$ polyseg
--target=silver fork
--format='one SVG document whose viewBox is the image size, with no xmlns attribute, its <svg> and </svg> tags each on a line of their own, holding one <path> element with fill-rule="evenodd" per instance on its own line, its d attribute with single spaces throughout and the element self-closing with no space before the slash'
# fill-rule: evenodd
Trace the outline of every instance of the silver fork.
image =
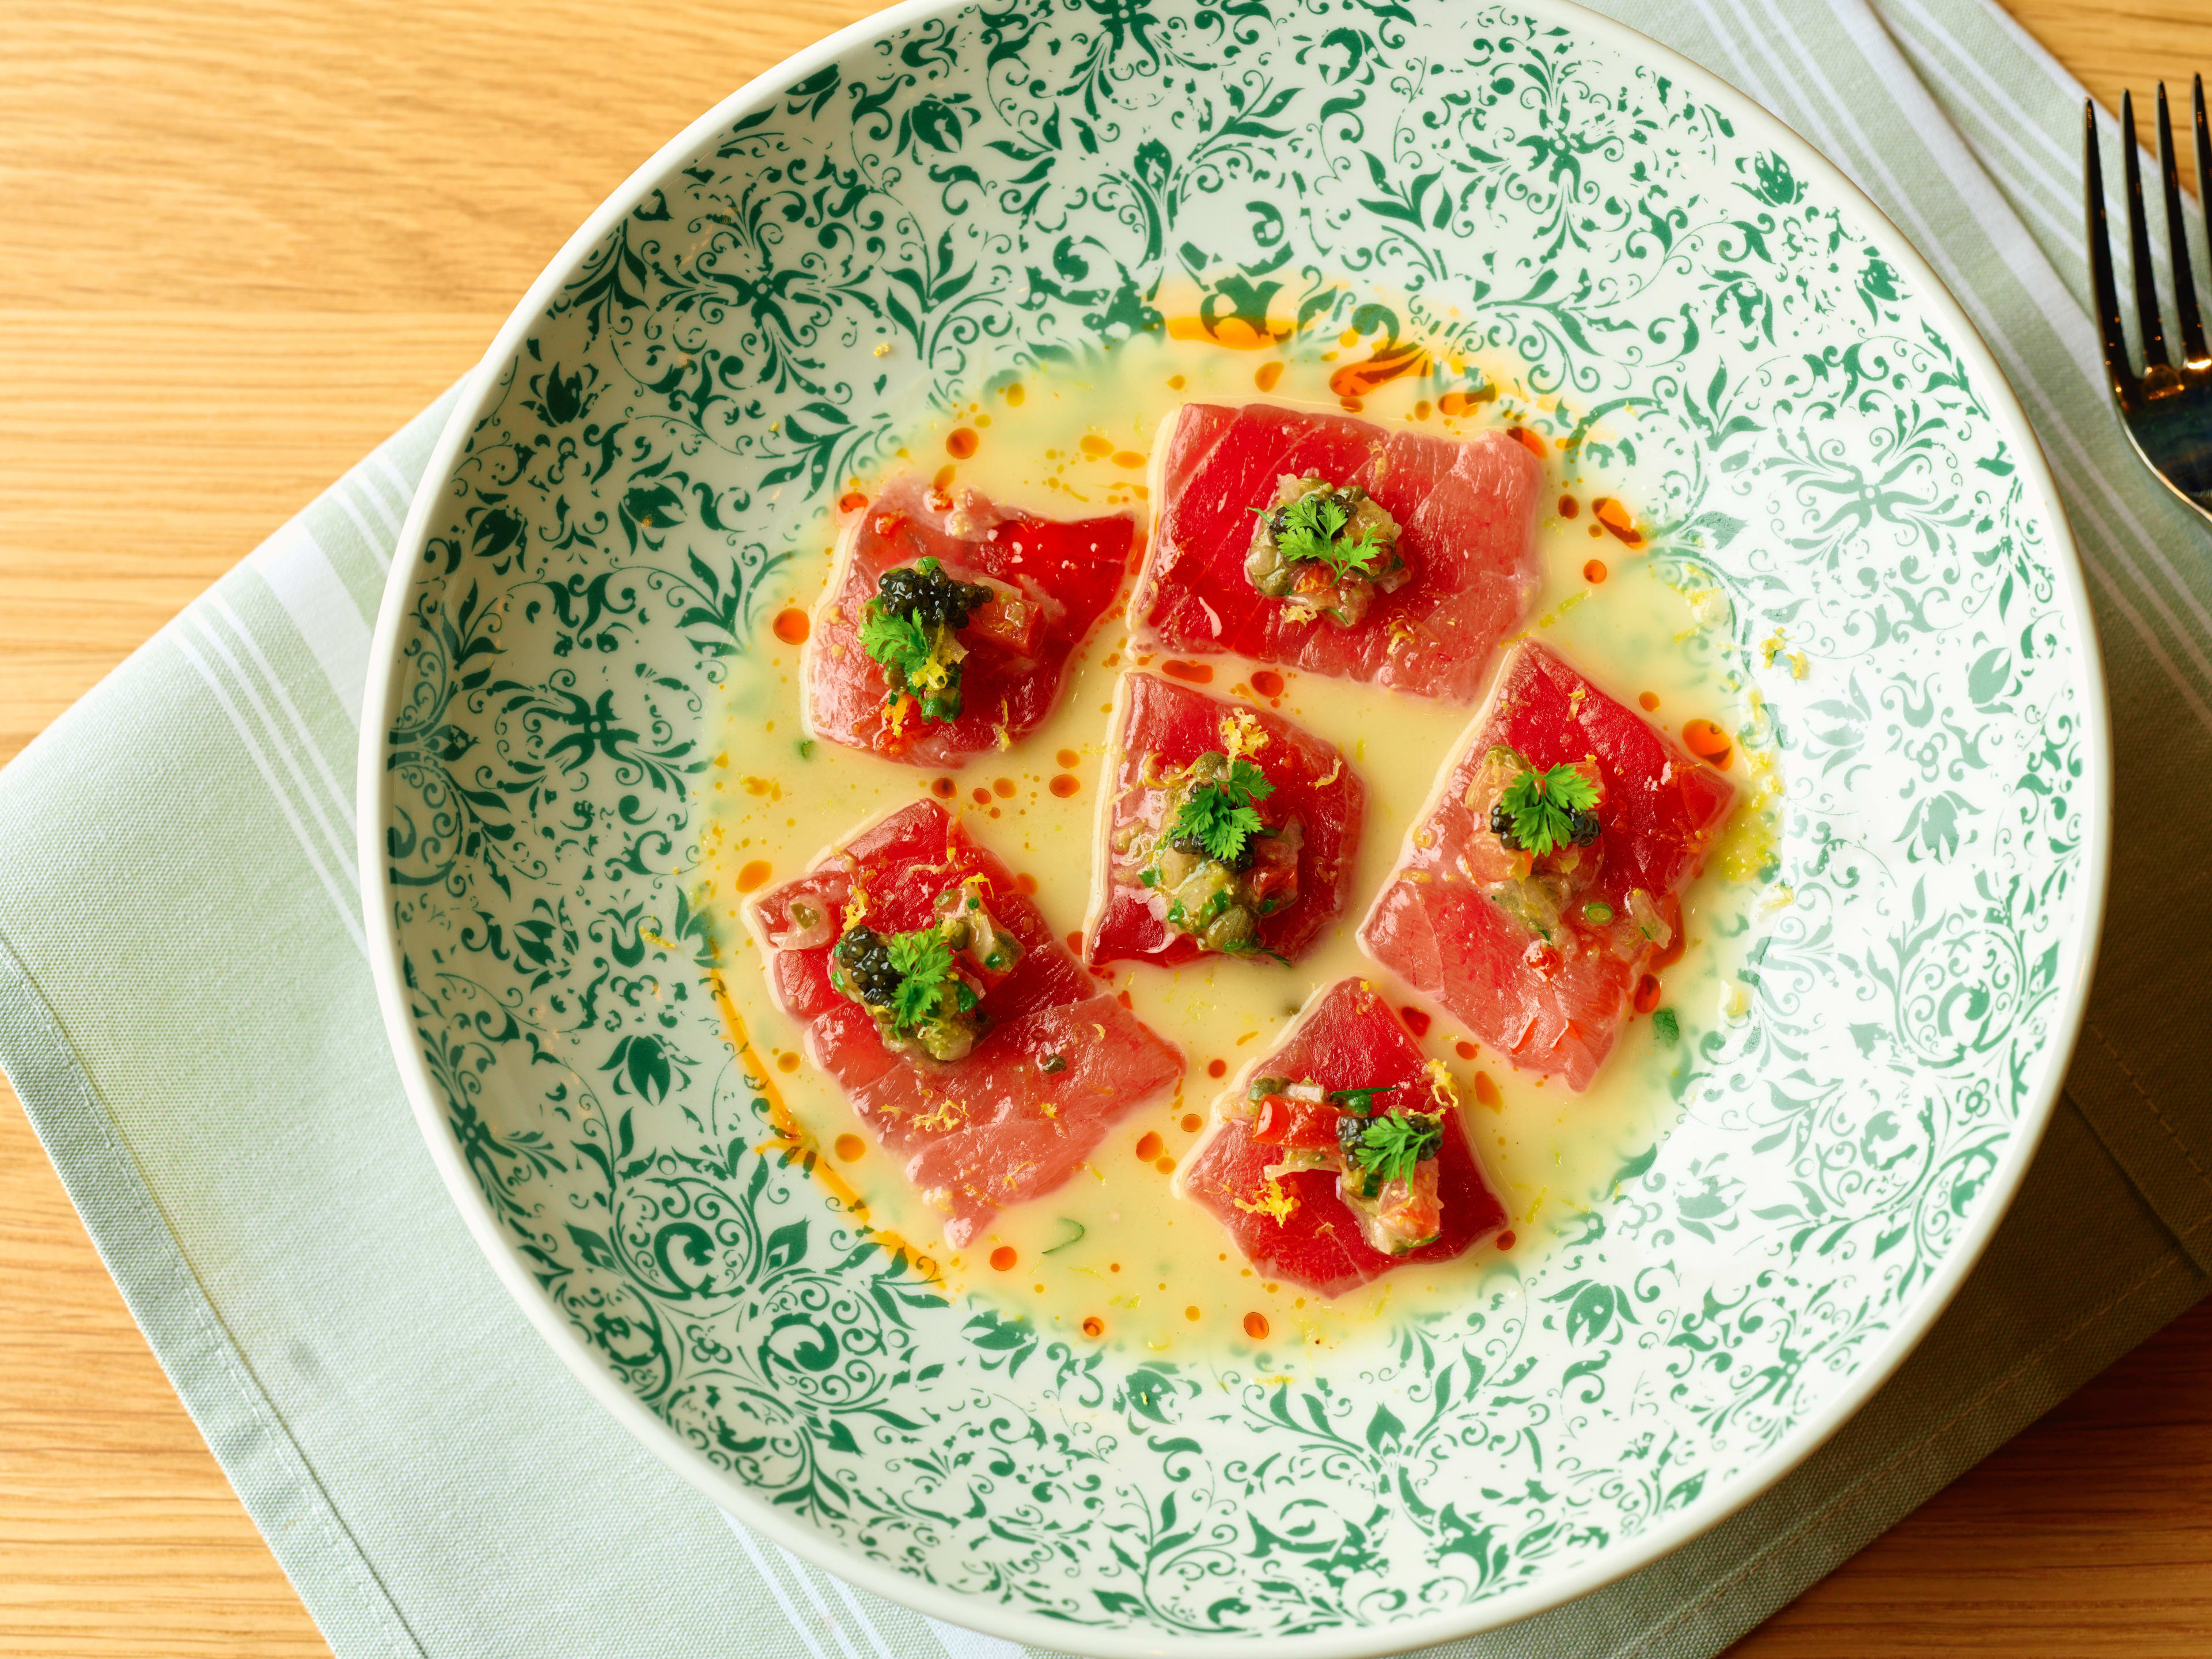
<svg viewBox="0 0 2212 1659">
<path fill-rule="evenodd" d="M 2160 158 L 2183 362 L 2176 365 L 2169 356 L 2157 295 L 2141 179 L 2131 94 L 2124 94 L 2124 172 L 2134 283 L 2145 368 L 2134 373 L 2119 306 L 2109 246 L 2094 106 L 2085 99 L 2087 228 L 2096 308 L 2114 400 L 2130 441 L 2144 464 L 2212 523 L 2212 356 L 2200 315 L 2186 235 L 2165 84 L 2160 82 L 2157 97 Z M 2198 191 L 2212 191 L 2212 131 L 2208 125 L 2203 76 L 2194 82 L 2193 119 Z"/>
</svg>

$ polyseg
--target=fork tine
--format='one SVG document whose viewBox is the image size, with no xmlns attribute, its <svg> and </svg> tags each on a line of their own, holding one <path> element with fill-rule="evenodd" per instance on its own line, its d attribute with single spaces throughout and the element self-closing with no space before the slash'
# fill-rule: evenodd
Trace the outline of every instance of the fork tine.
<svg viewBox="0 0 2212 1659">
<path fill-rule="evenodd" d="M 2146 368 L 2169 364 L 2149 248 L 2148 223 L 2140 176 L 2139 146 L 2130 93 L 2124 92 L 2122 121 L 2124 147 L 2124 183 L 2127 198 L 2130 252 L 2141 336 Z"/>
<path fill-rule="evenodd" d="M 2194 76 L 2193 113 L 2196 163 L 2196 179 L 2200 210 L 2205 215 L 2209 251 L 2212 251 L 2212 125 L 2208 125 L 2204 77 L 2201 73 Z"/>
<path fill-rule="evenodd" d="M 2199 360 L 2208 354 L 2193 277 L 2186 222 L 2183 215 L 2166 89 L 2162 81 L 2156 90 L 2160 169 L 2172 260 L 2172 276 L 2179 317 L 2180 348 L 2185 360 Z"/>
<path fill-rule="evenodd" d="M 2117 391 L 2125 389 L 2134 381 L 2119 307 L 2110 248 L 2095 107 L 2094 100 L 2084 98 L 2085 196 L 2087 240 L 2095 307 L 2108 373 Z"/>
</svg>

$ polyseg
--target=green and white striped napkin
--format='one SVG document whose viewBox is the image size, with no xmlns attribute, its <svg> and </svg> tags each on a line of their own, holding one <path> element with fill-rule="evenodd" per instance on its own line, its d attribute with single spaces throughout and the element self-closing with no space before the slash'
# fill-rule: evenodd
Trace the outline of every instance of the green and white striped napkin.
<svg viewBox="0 0 2212 1659">
<path fill-rule="evenodd" d="M 795 1656 L 816 1659 L 1012 1659 L 1021 1651 L 855 1592 L 726 1520 L 624 1435 L 538 1339 L 479 1260 L 422 1150 L 387 1054 L 364 960 L 350 794 L 371 620 L 404 511 L 451 400 L 449 393 L 233 571 L 0 775 L 0 1058 L 140 1324 L 241 1497 L 340 1656 Z M 2172 823 L 2201 817 L 2212 772 L 2212 537 L 2141 471 L 2106 407 L 2076 230 L 2078 85 L 1983 0 L 1611 0 L 1605 8 L 1706 64 L 1779 113 L 1852 173 L 1937 267 L 1996 349 L 2051 453 L 2087 562 L 2111 681 L 2121 807 L 2111 915 L 2087 1033 L 2042 1156 L 1984 1264 L 1929 1339 L 1873 1404 L 1790 1480 L 1705 1538 L 1631 1578 L 1522 1626 L 1437 1650 L 1460 1656 L 1711 1656 L 2212 1287 L 2212 1103 L 2194 1067 L 2212 969 L 2212 868 L 2153 862 L 2126 810 L 2158 790 Z M 2051 1237 L 2067 1240 L 2066 1272 L 2051 1273 Z"/>
</svg>

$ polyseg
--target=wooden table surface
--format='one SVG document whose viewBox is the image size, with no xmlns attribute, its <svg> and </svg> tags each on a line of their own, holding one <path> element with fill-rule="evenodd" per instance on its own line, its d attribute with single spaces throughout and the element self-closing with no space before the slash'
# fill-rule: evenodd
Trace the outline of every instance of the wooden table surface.
<svg viewBox="0 0 2212 1659">
<path fill-rule="evenodd" d="M 471 365 L 527 283 L 599 200 L 668 137 L 751 74 L 869 9 L 842 0 L 788 0 L 767 13 L 687 4 L 627 10 L 612 31 L 604 6 L 450 0 L 431 16 L 358 0 L 238 0 L 188 9 L 92 3 L 37 9 L 14 0 L 0 42 L 0 201 L 14 229 L 0 273 L 0 761 L 4 761 L 220 573 Z M 8 1656 L 292 1656 L 328 1652 L 138 1335 L 12 1097 L 0 1115 L 0 1645 Z M 1889 1655 L 2148 1656 L 2212 1655 L 2212 1303 L 2171 1327 L 1736 1647 L 1733 1659 L 1849 1659 Z M 2212 67 L 2212 4 L 2190 0 L 2011 0 L 2014 14 L 2102 99 Z"/>
</svg>

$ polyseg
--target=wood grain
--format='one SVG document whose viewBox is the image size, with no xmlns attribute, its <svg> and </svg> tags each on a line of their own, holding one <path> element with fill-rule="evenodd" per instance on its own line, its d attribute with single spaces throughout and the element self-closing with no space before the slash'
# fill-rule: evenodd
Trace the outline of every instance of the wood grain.
<svg viewBox="0 0 2212 1659">
<path fill-rule="evenodd" d="M 763 11 L 683 4 L 632 9 L 611 33 L 604 7 L 566 0 L 524 7 L 464 0 L 414 11 L 359 0 L 240 0 L 183 8 L 109 3 L 10 9 L 0 68 L 0 194 L 13 234 L 0 274 L 0 761 L 15 752 L 205 585 L 469 366 L 526 285 L 595 204 L 672 132 L 751 75 L 867 9 L 832 0 L 792 0 Z M 326 1650 L 137 1334 L 11 1096 L 0 1109 L 0 1651 L 105 1659 L 325 1655 Z M 1885 1655 L 2148 1656 L 2212 1654 L 2212 1306 L 2178 1322 L 1739 1645 L 1733 1659 L 1840 1659 Z M 2191 0 L 2012 0 L 2014 14 L 2102 97 L 2212 65 L 2212 8 Z"/>
<path fill-rule="evenodd" d="M 2139 104 L 2140 137 L 2154 152 L 2154 88 L 2161 80 L 2166 84 L 2177 121 L 2186 122 L 2191 76 L 2201 73 L 2212 82 L 2212 6 L 2204 0 L 1999 0 L 2012 16 L 2041 43 L 2107 108 L 2118 112 L 2124 91 L 2132 91 Z M 2179 169 L 2189 188 L 2195 188 L 2194 150 L 2185 133 L 2177 130 Z"/>
</svg>

